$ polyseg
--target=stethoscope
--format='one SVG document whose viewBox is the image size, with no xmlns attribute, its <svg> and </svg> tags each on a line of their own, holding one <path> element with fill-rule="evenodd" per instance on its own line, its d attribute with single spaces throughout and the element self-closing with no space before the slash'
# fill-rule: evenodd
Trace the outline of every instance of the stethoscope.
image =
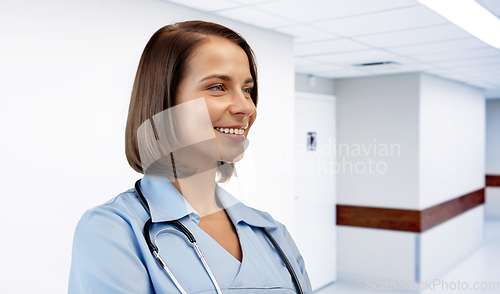
<svg viewBox="0 0 500 294">
<path fill-rule="evenodd" d="M 143 229 L 143 234 L 150 251 L 158 263 L 166 272 L 175 285 L 182 294 L 187 294 L 187 293 L 180 284 L 161 257 L 158 249 L 156 245 L 156 240 L 159 235 L 168 232 L 177 234 L 181 234 L 189 240 L 189 244 L 194 248 L 197 254 L 215 287 L 217 294 L 222 294 L 222 292 L 200 249 L 197 244 L 195 238 L 189 230 L 177 220 L 162 222 L 158 223 L 169 223 L 175 226 L 178 230 L 170 228 L 164 229 L 157 232 L 154 238 L 154 244 L 151 240 L 149 232 L 152 222 L 149 206 L 140 189 L 140 179 L 135 184 L 135 189 L 143 206 L 149 215 L 150 217 L 146 222 Z M 265 227 L 259 227 L 273 245 L 276 250 L 285 264 L 290 274 L 298 294 L 303 294 L 299 281 L 293 269 L 286 256 L 276 241 Z"/>
</svg>

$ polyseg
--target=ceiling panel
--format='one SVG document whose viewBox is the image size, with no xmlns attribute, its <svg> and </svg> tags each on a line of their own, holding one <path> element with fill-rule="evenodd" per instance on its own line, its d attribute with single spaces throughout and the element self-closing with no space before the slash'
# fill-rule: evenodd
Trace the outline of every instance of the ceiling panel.
<svg viewBox="0 0 500 294">
<path fill-rule="evenodd" d="M 341 36 L 355 36 L 403 30 L 434 25 L 447 23 L 448 21 L 428 8 L 420 5 L 421 6 L 415 6 L 370 14 L 318 22 L 311 23 L 311 25 Z"/>
<path fill-rule="evenodd" d="M 375 47 L 385 47 L 407 45 L 411 44 L 424 43 L 471 37 L 471 35 L 455 25 L 449 24 L 443 24 L 434 26 L 386 33 L 357 37 L 352 38 L 355 40 Z"/>
<path fill-rule="evenodd" d="M 498 75 L 489 77 L 484 77 L 478 76 L 474 78 L 476 78 L 483 81 L 487 82 L 495 86 L 491 87 L 487 87 L 490 88 L 496 88 L 500 89 L 500 76 Z"/>
<path fill-rule="evenodd" d="M 372 49 L 370 50 L 356 51 L 352 52 L 348 52 L 333 54 L 328 54 L 313 56 L 309 57 L 309 59 L 316 60 L 321 62 L 341 64 L 352 65 L 352 64 L 367 63 L 375 62 L 392 61 L 404 64 L 407 63 L 416 63 L 411 60 L 382 50 L 376 49 Z"/>
<path fill-rule="evenodd" d="M 493 14 L 500 18 L 500 1 L 496 0 L 474 0 L 477 2 Z"/>
<path fill-rule="evenodd" d="M 493 73 L 500 73 L 500 64 L 494 64 L 492 65 L 485 65 L 481 66 L 465 67 L 460 69 L 460 71 L 468 74 L 479 73 L 484 73 L 488 74 Z"/>
<path fill-rule="evenodd" d="M 297 72 L 306 73 L 312 73 L 337 70 L 344 69 L 340 66 L 339 66 L 331 64 L 320 64 L 318 65 L 317 65 L 296 66 L 295 69 Z"/>
<path fill-rule="evenodd" d="M 480 75 L 472 73 L 464 72 L 458 72 L 441 70 L 436 70 L 428 70 L 429 73 L 440 77 L 456 81 L 461 82 L 484 89 L 489 88 L 494 88 L 500 86 L 500 82 L 497 86 L 493 81 L 494 80 L 490 81 L 491 76 L 484 75 L 482 74 Z M 500 75 L 498 79 L 500 81 Z"/>
<path fill-rule="evenodd" d="M 485 72 L 476 72 L 474 73 L 468 73 L 472 76 L 482 79 L 490 79 L 495 78 L 496 80 L 495 83 L 500 83 L 500 72 L 495 72 L 491 73 Z M 497 77 L 499 79 L 496 79 Z"/>
<path fill-rule="evenodd" d="M 323 77 L 332 78 L 341 78 L 354 77 L 367 76 L 371 75 L 370 73 L 365 71 L 352 69 L 345 69 L 347 70 L 331 71 L 319 72 L 315 74 L 315 75 Z"/>
<path fill-rule="evenodd" d="M 294 64 L 297 68 L 297 66 L 301 66 L 317 64 L 321 64 L 321 62 L 316 61 L 305 58 L 297 57 L 295 57 L 294 60 Z"/>
<path fill-rule="evenodd" d="M 464 75 L 460 73 L 452 73 L 448 74 L 443 74 L 440 76 L 450 79 L 460 81 L 466 80 L 466 79 L 470 77 Z"/>
<path fill-rule="evenodd" d="M 485 88 L 491 88 L 495 86 L 496 85 L 480 80 L 471 80 L 470 83 L 474 85 L 484 89 Z"/>
<path fill-rule="evenodd" d="M 495 72 L 491 73 L 485 72 L 478 72 L 472 73 L 472 72 L 467 74 L 471 76 L 480 79 L 495 79 L 495 83 L 500 83 L 500 72 Z"/>
<path fill-rule="evenodd" d="M 300 24 L 301 25 L 296 25 L 284 27 L 276 28 L 277 31 L 293 36 L 295 36 L 294 41 L 296 44 L 299 43 L 315 41 L 338 38 L 340 37 L 331 33 L 323 31 L 323 30 L 309 26 L 310 25 Z"/>
<path fill-rule="evenodd" d="M 301 56 L 314 55 L 328 53 L 344 52 L 349 51 L 361 50 L 370 49 L 370 47 L 348 39 L 337 39 L 333 40 L 315 42 L 312 42 L 300 44 L 296 44 L 294 47 L 294 52 L 296 56 Z"/>
<path fill-rule="evenodd" d="M 439 76 L 443 74 L 449 74 L 454 72 L 448 69 L 436 68 L 432 68 L 434 69 L 429 69 L 425 71 L 427 73 Z"/>
<path fill-rule="evenodd" d="M 496 86 L 500 86 L 500 76 L 473 76 L 473 78 L 490 84 L 490 87 L 487 88 L 492 88 Z"/>
<path fill-rule="evenodd" d="M 370 13 L 404 7 L 419 5 L 417 1 L 413 0 L 354 0 L 342 1 L 336 0 L 332 1 L 318 0 L 280 0 L 262 4 L 255 5 L 256 8 L 261 9 L 265 11 L 301 22 L 310 22 L 337 18 Z"/>
<path fill-rule="evenodd" d="M 191 7 L 200 10 L 204 10 L 213 12 L 219 10 L 227 9 L 242 6 L 242 4 L 227 0 L 213 0 L 209 1 L 201 0 L 169 0 L 169 2 L 172 2 L 177 3 L 181 5 Z"/>
<path fill-rule="evenodd" d="M 425 72 L 425 74 L 427 74 L 438 77 L 445 78 L 442 74 L 437 74 L 430 72 Z M 448 79 L 447 77 L 446 79 Z"/>
<path fill-rule="evenodd" d="M 241 3 L 247 5 L 252 5 L 265 2 L 271 2 L 274 0 L 233 0 L 234 2 Z"/>
<path fill-rule="evenodd" d="M 447 52 L 461 50 L 472 49 L 489 48 L 489 46 L 480 40 L 476 38 L 471 37 L 462 39 L 428 43 L 424 44 L 416 44 L 404 46 L 394 47 L 390 47 L 386 49 L 390 51 L 399 54 L 403 55 L 424 54 L 442 52 Z"/>
<path fill-rule="evenodd" d="M 500 56 L 495 56 L 491 57 L 482 58 L 474 59 L 470 59 L 456 60 L 440 62 L 433 63 L 437 66 L 442 67 L 457 68 L 471 66 L 478 66 L 486 64 L 495 64 L 500 63 Z"/>
<path fill-rule="evenodd" d="M 500 90 L 500 86 L 499 79 L 495 77 L 495 78 L 490 80 L 486 79 L 485 78 L 485 82 L 489 82 L 487 83 L 497 86 L 495 87 L 487 87 L 491 89 L 494 88 L 496 88 Z M 500 96 L 496 96 L 499 97 L 500 99 Z"/>
<path fill-rule="evenodd" d="M 419 72 L 435 68 L 434 66 L 426 64 L 415 64 L 413 65 L 403 65 L 391 67 L 382 67 L 378 66 L 368 67 L 363 67 L 363 70 L 366 71 L 373 73 L 384 74 L 393 73 L 414 72 Z"/>
<path fill-rule="evenodd" d="M 470 59 L 488 57 L 500 57 L 500 50 L 490 47 L 491 48 L 468 50 L 458 51 L 437 53 L 422 55 L 413 55 L 412 58 L 425 62 L 434 62 L 455 60 L 466 59 Z"/>
<path fill-rule="evenodd" d="M 258 26 L 266 28 L 274 28 L 284 26 L 289 26 L 295 23 L 293 21 L 277 16 L 271 14 L 254 8 L 250 6 L 246 6 L 233 9 L 229 9 L 215 12 L 218 14 L 238 21 L 242 21 Z"/>
<path fill-rule="evenodd" d="M 484 88 L 493 87 L 494 85 L 490 83 L 484 81 L 471 79 L 469 80 L 462 81 L 465 83 L 469 85 L 481 88 Z"/>
</svg>

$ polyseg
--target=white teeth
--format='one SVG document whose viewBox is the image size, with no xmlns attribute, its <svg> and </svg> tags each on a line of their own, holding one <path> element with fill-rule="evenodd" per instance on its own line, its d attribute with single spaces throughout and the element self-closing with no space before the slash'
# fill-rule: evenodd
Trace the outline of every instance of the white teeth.
<svg viewBox="0 0 500 294">
<path fill-rule="evenodd" d="M 224 133 L 235 134 L 241 135 L 244 134 L 244 129 L 235 129 L 223 128 L 215 127 L 215 129 L 219 131 Z"/>
</svg>

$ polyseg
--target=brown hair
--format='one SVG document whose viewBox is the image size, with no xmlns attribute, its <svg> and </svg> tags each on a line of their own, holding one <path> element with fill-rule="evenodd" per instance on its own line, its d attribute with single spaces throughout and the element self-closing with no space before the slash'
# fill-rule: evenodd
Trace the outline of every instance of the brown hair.
<svg viewBox="0 0 500 294">
<path fill-rule="evenodd" d="M 145 173 L 141 161 L 139 150 L 139 140 L 152 140 L 146 137 L 138 138 L 138 129 L 142 123 L 150 119 L 155 115 L 175 105 L 175 101 L 178 85 L 185 75 L 187 60 L 197 46 L 208 40 L 210 36 L 217 36 L 229 40 L 243 49 L 248 57 L 251 75 L 254 81 L 254 86 L 250 94 L 255 105 L 257 105 L 258 92 L 257 87 L 257 69 L 253 51 L 243 37 L 229 28 L 213 23 L 201 21 L 186 21 L 164 26 L 155 32 L 145 47 L 140 60 L 133 87 L 126 126 L 125 143 L 125 152 L 129 164 L 136 172 Z M 219 162 L 218 167 L 219 181 L 224 182 L 230 178 L 234 170 L 234 164 L 226 164 Z M 141 146 L 147 146 L 149 154 L 162 154 L 155 142 L 141 142 Z"/>
</svg>

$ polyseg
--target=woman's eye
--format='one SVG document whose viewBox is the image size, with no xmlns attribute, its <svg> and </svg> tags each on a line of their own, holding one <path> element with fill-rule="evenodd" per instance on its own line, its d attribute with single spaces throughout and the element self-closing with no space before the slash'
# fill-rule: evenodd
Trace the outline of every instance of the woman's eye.
<svg viewBox="0 0 500 294">
<path fill-rule="evenodd" d="M 252 90 L 251 88 L 245 88 L 244 90 L 243 88 L 243 92 L 247 94 L 250 94 Z"/>
<path fill-rule="evenodd" d="M 221 85 L 217 85 L 213 86 L 209 88 L 210 90 L 215 89 L 217 91 L 221 91 L 223 90 L 223 86 Z"/>
</svg>

